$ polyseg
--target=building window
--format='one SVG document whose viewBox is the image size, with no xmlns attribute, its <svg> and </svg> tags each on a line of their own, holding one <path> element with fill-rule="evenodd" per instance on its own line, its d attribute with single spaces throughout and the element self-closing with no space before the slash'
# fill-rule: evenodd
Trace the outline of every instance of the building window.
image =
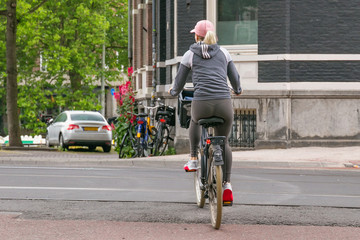
<svg viewBox="0 0 360 240">
<path fill-rule="evenodd" d="M 221 45 L 236 45 L 253 44 L 257 44 L 258 40 L 258 15 L 257 0 L 217 0 L 217 33 L 219 39 L 218 43 Z"/>
</svg>

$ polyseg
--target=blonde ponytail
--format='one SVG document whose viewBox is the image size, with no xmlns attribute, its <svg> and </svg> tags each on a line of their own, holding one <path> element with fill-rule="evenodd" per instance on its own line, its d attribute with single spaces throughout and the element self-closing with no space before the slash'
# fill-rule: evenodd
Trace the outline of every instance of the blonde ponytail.
<svg viewBox="0 0 360 240">
<path fill-rule="evenodd" d="M 212 45 L 217 43 L 217 39 L 216 34 L 212 31 L 207 31 L 207 32 L 204 38 L 203 42 L 208 45 Z"/>
</svg>

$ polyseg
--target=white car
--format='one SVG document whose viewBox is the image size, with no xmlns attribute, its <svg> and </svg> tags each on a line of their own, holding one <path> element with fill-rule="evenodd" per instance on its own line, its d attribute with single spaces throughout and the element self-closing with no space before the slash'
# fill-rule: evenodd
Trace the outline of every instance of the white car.
<svg viewBox="0 0 360 240">
<path fill-rule="evenodd" d="M 46 143 L 47 146 L 59 145 L 62 149 L 66 149 L 70 146 L 88 146 L 90 150 L 94 150 L 97 146 L 101 146 L 104 152 L 110 152 L 112 140 L 112 129 L 102 115 L 98 112 L 86 111 L 64 111 L 56 117 L 55 121 L 49 120 L 50 124 L 47 128 Z"/>
</svg>

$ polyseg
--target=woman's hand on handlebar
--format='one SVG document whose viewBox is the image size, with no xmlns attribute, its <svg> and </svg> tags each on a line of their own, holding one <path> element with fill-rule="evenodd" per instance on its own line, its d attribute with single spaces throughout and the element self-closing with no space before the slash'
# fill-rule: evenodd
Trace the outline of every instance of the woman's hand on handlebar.
<svg viewBox="0 0 360 240">
<path fill-rule="evenodd" d="M 237 96 L 241 95 L 243 92 L 243 90 L 240 86 L 240 92 L 238 93 L 236 93 L 232 87 L 229 87 L 231 91 L 231 93 Z"/>
<path fill-rule="evenodd" d="M 243 92 L 242 88 L 241 91 L 238 93 L 234 93 L 236 92 L 232 90 L 232 93 L 236 95 L 237 96 L 241 95 Z"/>
</svg>

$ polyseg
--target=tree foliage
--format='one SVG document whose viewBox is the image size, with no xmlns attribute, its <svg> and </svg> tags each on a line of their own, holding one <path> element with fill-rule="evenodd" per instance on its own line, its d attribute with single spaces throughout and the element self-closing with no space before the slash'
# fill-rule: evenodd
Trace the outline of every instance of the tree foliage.
<svg viewBox="0 0 360 240">
<path fill-rule="evenodd" d="M 17 9 L 18 22 L 17 35 L 17 51 L 19 94 L 18 106 L 22 109 L 20 117 L 24 128 L 31 129 L 37 134 L 44 132 L 46 125 L 38 120 L 39 114 L 49 109 L 61 110 L 68 109 L 99 110 L 98 92 L 94 90 L 99 83 L 100 77 L 103 73 L 109 86 L 114 81 L 119 80 L 120 72 L 127 63 L 127 0 L 67 0 L 47 1 L 37 9 L 32 10 L 35 5 L 39 4 L 43 0 L 18 0 Z M 102 44 L 106 45 L 106 70 L 102 69 Z M 0 17 L 0 31 L 4 33 L 4 19 Z M 0 36 L 0 49 L 3 50 L 4 37 Z M 4 72 L 0 76 L 0 85 L 4 77 Z M 1 73 L 3 71 L 3 63 L 0 62 Z M 0 0 L 1 4 L 6 0 Z M 2 93 L 0 89 L 0 98 Z"/>
</svg>

